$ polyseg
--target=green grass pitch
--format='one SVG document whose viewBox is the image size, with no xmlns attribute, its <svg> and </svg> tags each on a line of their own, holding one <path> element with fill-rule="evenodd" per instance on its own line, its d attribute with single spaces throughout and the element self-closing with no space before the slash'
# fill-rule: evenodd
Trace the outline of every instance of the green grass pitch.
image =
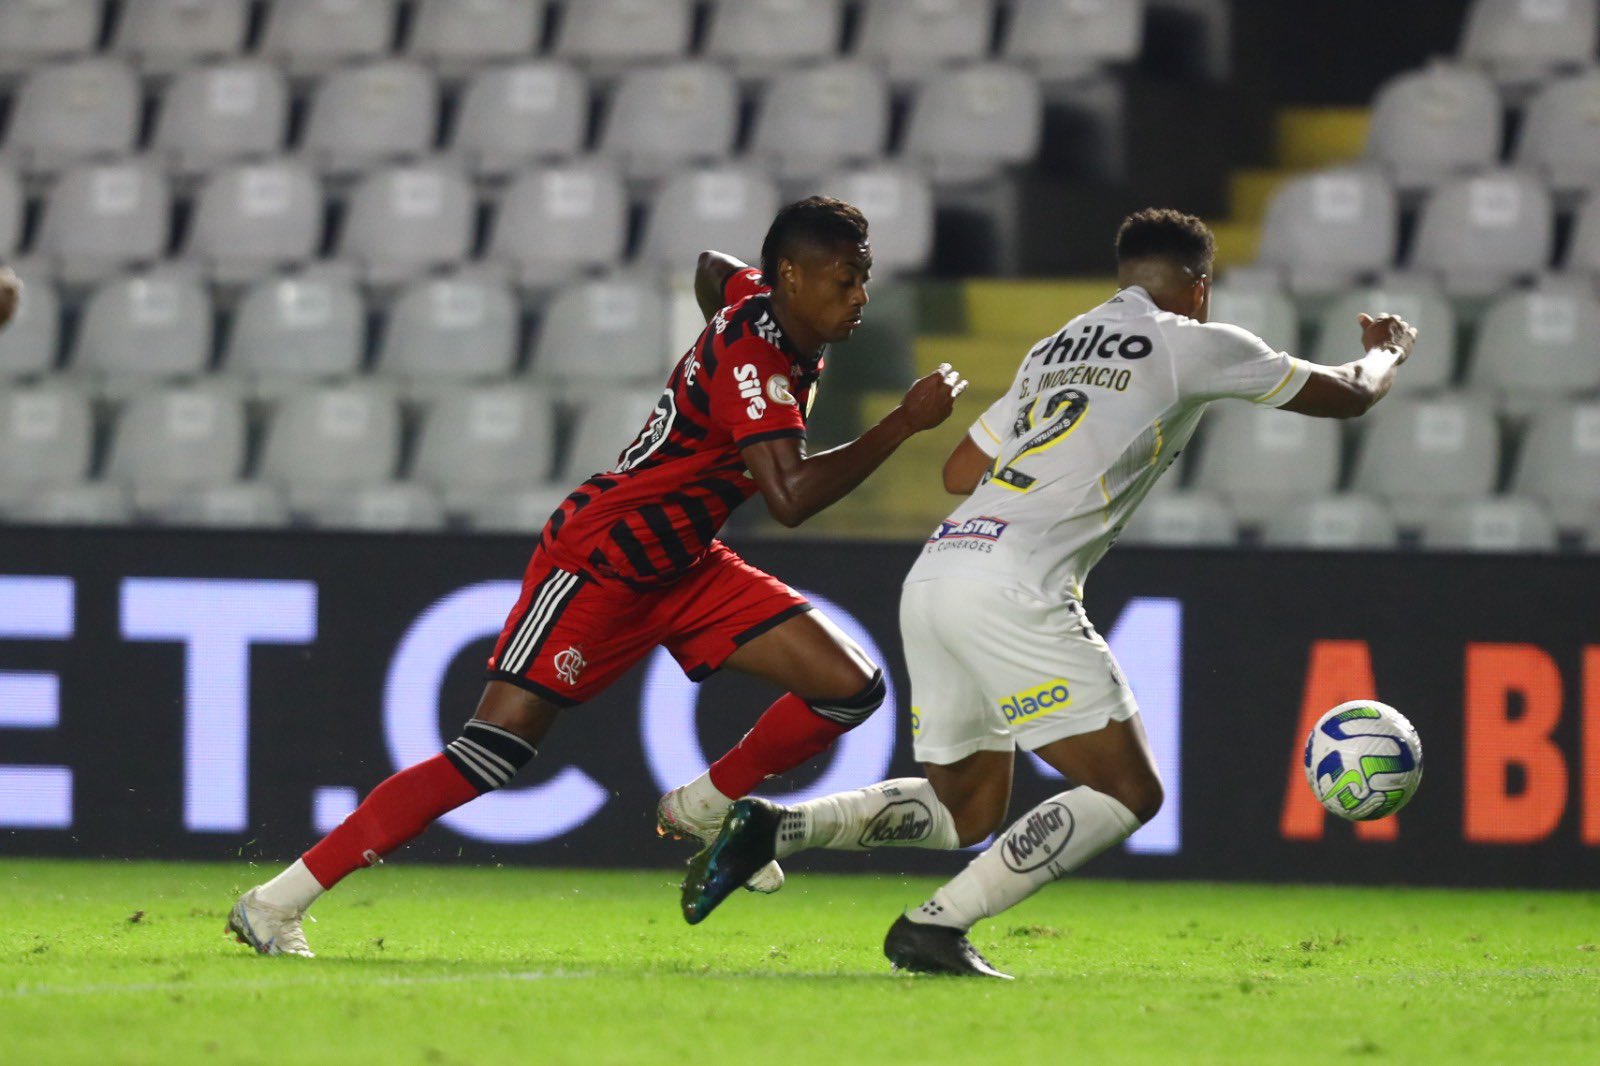
<svg viewBox="0 0 1600 1066">
<path fill-rule="evenodd" d="M 935 887 L 927 877 L 795 875 L 777 897 L 737 894 L 703 925 L 690 929 L 678 917 L 674 873 L 387 866 L 358 874 L 319 904 L 307 932 L 318 959 L 262 958 L 224 938 L 222 927 L 233 895 L 266 872 L 249 865 L 0 861 L 0 1060 L 9 1063 L 582 1063 L 804 1063 L 1083 1062 L 1259 1063 L 1358 1061 L 1595 1063 L 1600 1040 L 1600 894 L 1339 888 L 1071 881 L 1058 884 L 975 932 L 978 947 L 1020 979 L 1010 983 L 890 975 L 879 950 L 893 916 Z"/>
</svg>

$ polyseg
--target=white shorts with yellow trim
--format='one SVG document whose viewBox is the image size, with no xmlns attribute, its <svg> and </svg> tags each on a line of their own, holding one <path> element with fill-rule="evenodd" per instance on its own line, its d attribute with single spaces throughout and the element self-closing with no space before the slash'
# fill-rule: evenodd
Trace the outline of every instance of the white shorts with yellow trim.
<svg viewBox="0 0 1600 1066">
<path fill-rule="evenodd" d="M 1034 750 L 1053 741 L 1102 729 L 1112 720 L 1127 720 L 1138 712 L 1133 695 L 1108 645 L 1095 630 L 1078 601 L 1045 602 L 1019 590 L 969 578 L 946 577 L 909 583 L 902 589 L 901 630 L 910 674 L 914 752 L 919 762 L 945 765 L 980 751 Z"/>
</svg>

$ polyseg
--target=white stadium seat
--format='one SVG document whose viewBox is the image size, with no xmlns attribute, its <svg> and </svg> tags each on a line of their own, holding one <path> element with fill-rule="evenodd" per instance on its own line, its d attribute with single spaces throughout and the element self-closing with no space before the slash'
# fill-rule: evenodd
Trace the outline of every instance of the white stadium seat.
<svg viewBox="0 0 1600 1066">
<path fill-rule="evenodd" d="M 1225 282 L 1212 286 L 1210 320 L 1236 325 L 1255 334 L 1276 350 L 1303 356 L 1300 346 L 1298 313 L 1294 301 L 1280 289 L 1269 287 L 1255 288 Z"/>
<path fill-rule="evenodd" d="M 768 75 L 776 65 L 812 63 L 831 58 L 838 52 L 843 24 L 842 0 L 718 0 L 713 7 L 705 53 L 721 65 L 730 65 L 740 76 Z"/>
<path fill-rule="evenodd" d="M 510 269 L 519 285 L 535 289 L 547 288 L 574 279 L 583 272 L 610 267 L 623 258 L 628 234 L 629 208 L 623 181 L 613 166 L 594 162 L 578 162 L 523 171 L 499 199 L 490 236 L 487 258 Z"/>
<path fill-rule="evenodd" d="M 352 198 L 339 243 L 338 257 L 358 265 L 368 280 L 376 284 L 399 283 L 436 268 L 460 262 L 470 254 L 474 234 L 476 202 L 472 186 L 457 169 L 431 162 L 385 169 L 370 173 L 358 186 Z"/>
<path fill-rule="evenodd" d="M 537 50 L 543 30 L 547 5 L 545 0 L 472 0 L 468 4 L 457 0 L 421 0 L 414 10 L 406 51 L 412 57 L 429 63 L 446 75 L 464 73 L 484 63 L 529 56 Z"/>
<path fill-rule="evenodd" d="M 1362 357 L 1361 336 L 1358 315 L 1395 313 L 1419 330 L 1413 354 L 1397 373 L 1392 391 L 1396 395 L 1434 391 L 1447 387 L 1455 378 L 1457 319 L 1450 302 L 1434 286 L 1433 285 L 1383 285 L 1350 290 L 1325 307 L 1311 360 L 1323 365 L 1339 365 Z"/>
<path fill-rule="evenodd" d="M 4 147 L 4 157 L 31 173 L 54 173 L 77 162 L 129 153 L 136 143 L 142 99 L 138 78 L 133 69 L 120 59 L 93 57 L 40 67 L 28 75 L 12 105 Z"/>
<path fill-rule="evenodd" d="M 1383 498 L 1393 510 L 1397 521 L 1404 527 L 1418 526 L 1442 506 L 1492 492 L 1500 462 L 1499 432 L 1488 406 L 1469 398 L 1445 397 L 1430 399 L 1390 399 L 1379 405 L 1363 419 L 1364 438 L 1359 449 L 1352 488 Z"/>
<path fill-rule="evenodd" d="M 48 194 L 43 222 L 35 251 L 65 281 L 80 282 L 103 278 L 134 265 L 158 260 L 166 251 L 169 239 L 172 192 L 167 176 L 149 161 L 132 160 L 105 164 L 82 164 L 69 170 L 56 181 Z"/>
<path fill-rule="evenodd" d="M 270 6 L 260 49 L 263 55 L 286 64 L 295 74 L 317 74 L 349 62 L 376 58 L 389 53 L 395 33 L 396 0 L 276 0 Z"/>
<path fill-rule="evenodd" d="M 242 50 L 250 22 L 249 0 L 123 0 L 112 44 L 113 50 L 136 61 L 146 73 L 169 73 L 200 61 L 233 55 Z"/>
<path fill-rule="evenodd" d="M 1370 167 L 1341 167 L 1293 179 L 1281 186 L 1271 200 L 1262 233 L 1259 263 L 1275 267 L 1292 291 L 1312 294 L 1327 293 L 1376 274 L 1395 262 L 1399 242 L 1400 214 L 1398 198 L 1391 182 L 1381 171 Z"/>
<path fill-rule="evenodd" d="M 164 524 L 210 528 L 228 528 L 277 529 L 288 525 L 290 516 L 282 495 L 275 487 L 264 483 L 239 481 L 225 484 L 207 486 L 178 493 L 155 517 Z"/>
<path fill-rule="evenodd" d="M 1600 402 L 1590 401 L 1552 404 L 1534 416 L 1521 446 L 1512 480 L 1512 491 L 1542 500 L 1549 508 L 1559 528 L 1575 533 L 1600 516 Z M 1600 544 L 1590 544 L 1591 549 L 1600 549 Z"/>
<path fill-rule="evenodd" d="M 253 280 L 274 271 L 314 259 L 321 243 L 324 209 L 320 183 L 309 167 L 293 160 L 278 160 L 239 166 L 216 173 L 203 185 L 197 200 L 184 252 L 186 258 L 203 263 L 214 279 L 227 282 Z"/>
<path fill-rule="evenodd" d="M 1323 496 L 1291 503 L 1279 509 L 1268 520 L 1263 531 L 1263 542 L 1269 546 L 1302 549 L 1365 551 L 1394 549 L 1399 543 L 1399 534 L 1394 519 L 1382 502 L 1372 497 L 1350 493 Z"/>
<path fill-rule="evenodd" d="M 273 155 L 282 150 L 287 136 L 290 108 L 289 81 L 278 68 L 267 62 L 245 59 L 183 70 L 171 81 L 163 97 L 154 134 L 154 149 L 176 173 L 191 175 L 239 161 Z"/>
<path fill-rule="evenodd" d="M 320 528 L 385 532 L 422 532 L 443 529 L 445 522 L 444 513 L 435 494 L 423 486 L 404 483 L 356 486 L 331 496 L 307 509 L 312 523 Z"/>
<path fill-rule="evenodd" d="M 1530 102 L 1521 124 L 1515 158 L 1518 166 L 1539 170 L 1559 194 L 1572 196 L 1600 184 L 1600 69 L 1593 69 L 1584 74 L 1551 83 Z"/>
<path fill-rule="evenodd" d="M 209 295 L 197 281 L 181 273 L 163 271 L 119 278 L 102 284 L 91 296 L 84 311 L 69 369 L 97 385 L 108 396 L 121 397 L 158 382 L 197 377 L 205 373 L 212 354 L 213 310 Z"/>
<path fill-rule="evenodd" d="M 1028 71 L 1002 64 L 978 64 L 932 75 L 914 91 L 902 152 L 908 162 L 926 166 L 935 182 L 975 182 L 989 179 L 1007 167 L 1030 160 L 1037 154 L 1043 126 L 1043 102 L 1038 84 Z"/>
<path fill-rule="evenodd" d="M 1556 70 L 1582 65 L 1594 60 L 1596 31 L 1600 23 L 1600 7 L 1591 0 L 1474 0 L 1466 18 L 1459 51 L 1463 59 L 1483 65 L 1500 83 L 1513 86 L 1537 83 Z"/>
<path fill-rule="evenodd" d="M 599 154 L 618 163 L 630 178 L 657 179 L 684 165 L 724 160 L 731 152 L 738 127 L 738 93 L 732 76 L 710 63 L 686 62 L 636 70 L 623 77 L 612 99 L 599 146 Z"/>
<path fill-rule="evenodd" d="M 390 307 L 378 355 L 377 370 L 411 389 L 510 376 L 516 359 L 519 310 L 515 299 L 506 285 L 465 276 L 423 279 L 404 290 Z"/>
<path fill-rule="evenodd" d="M 411 61 L 389 60 L 334 72 L 322 81 L 313 98 L 301 149 L 320 168 L 332 174 L 349 175 L 386 162 L 413 159 L 433 151 L 438 124 L 439 88 L 435 76 L 425 67 Z"/>
<path fill-rule="evenodd" d="M 1013 0 L 1011 15 L 999 52 L 1005 58 L 1030 63 L 1046 79 L 1055 80 L 1087 77 L 1106 65 L 1131 63 L 1141 52 L 1144 28 L 1145 0 Z"/>
<path fill-rule="evenodd" d="M 659 286 L 637 278 L 615 277 L 575 284 L 560 291 L 548 307 L 538 330 L 528 371 L 536 381 L 558 388 L 600 387 L 609 382 L 641 382 L 662 380 L 668 366 L 667 305 Z"/>
<path fill-rule="evenodd" d="M 690 0 L 584 0 L 563 5 L 555 45 L 555 55 L 581 62 L 589 71 L 610 76 L 646 61 L 678 58 L 688 53 L 693 23 L 693 11 Z"/>
<path fill-rule="evenodd" d="M 739 165 L 688 170 L 677 173 L 664 184 L 652 203 L 640 258 L 646 265 L 682 273 L 692 269 L 699 251 L 709 248 L 723 250 L 748 262 L 756 261 L 767 230 L 781 205 L 777 185 L 763 173 Z"/>
<path fill-rule="evenodd" d="M 499 385 L 441 392 L 425 409 L 411 479 L 438 492 L 448 512 L 459 513 L 482 509 L 496 496 L 531 488 L 548 488 L 555 457 L 555 409 L 546 395 L 525 386 Z"/>
<path fill-rule="evenodd" d="M 449 152 L 479 175 L 505 176 L 526 165 L 574 157 L 584 148 L 589 117 L 590 97 L 587 83 L 576 67 L 557 61 L 529 61 L 479 70 L 472 75 L 454 119 L 449 138 Z"/>
<path fill-rule="evenodd" d="M 359 373 L 366 334 L 366 310 L 353 284 L 330 276 L 310 275 L 261 281 L 246 292 L 235 312 L 223 363 L 224 371 L 256 395 L 276 396 L 305 387 L 309 384 Z"/>
<path fill-rule="evenodd" d="M 873 68 L 860 63 L 826 62 L 778 74 L 766 85 L 749 155 L 769 166 L 780 180 L 814 179 L 845 164 L 874 162 L 885 153 L 889 130 L 890 102 L 887 84 Z"/>
<path fill-rule="evenodd" d="M 662 388 L 622 390 L 603 390 L 595 392 L 578 412 L 577 426 L 568 445 L 562 464 L 562 474 L 557 480 L 572 487 L 596 473 L 612 469 L 624 451 L 646 424 L 662 395 Z"/>
<path fill-rule="evenodd" d="M 267 430 L 259 478 L 286 491 L 291 511 L 299 514 L 314 511 L 355 490 L 392 481 L 399 467 L 401 438 L 400 409 L 395 397 L 386 390 L 360 384 L 312 389 L 291 394 L 279 403 Z"/>
<path fill-rule="evenodd" d="M 1548 285 L 1536 290 L 1508 292 L 1494 301 L 1479 326 L 1469 366 L 1468 383 L 1495 397 L 1501 410 L 1513 416 L 1524 416 L 1555 399 L 1600 391 L 1600 350 L 1596 350 L 1600 332 L 1600 303 L 1589 290 Z"/>
<path fill-rule="evenodd" d="M 44 489 L 30 494 L 10 510 L 9 516 L 13 521 L 51 526 L 121 526 L 130 524 L 134 519 L 134 513 L 125 493 L 119 486 L 107 483 L 81 482 Z"/>
<path fill-rule="evenodd" d="M 1502 123 L 1501 104 L 1494 85 L 1486 75 L 1470 68 L 1439 64 L 1394 77 L 1383 85 L 1374 101 L 1366 157 L 1389 168 L 1402 190 L 1426 189 L 1453 177 L 1489 166 L 1499 155 Z"/>
<path fill-rule="evenodd" d="M 1438 275 L 1450 295 L 1484 296 L 1542 272 L 1549 266 L 1554 239 L 1554 208 L 1548 191 L 1540 180 L 1518 171 L 1497 170 L 1453 182 L 1438 189 L 1425 204 L 1408 266 Z"/>
<path fill-rule="evenodd" d="M 940 67 L 987 58 L 994 29 L 995 13 L 993 0 L 872 0 L 864 5 L 854 51 L 858 58 L 878 65 L 893 82 L 902 83 L 925 76 Z"/>
<path fill-rule="evenodd" d="M 1334 420 L 1316 419 L 1278 410 L 1239 403 L 1219 403 L 1207 415 L 1194 487 L 1219 494 L 1243 523 L 1258 524 L 1267 520 L 1283 503 L 1294 498 L 1331 493 L 1339 483 L 1341 444 L 1339 425 Z"/>
<path fill-rule="evenodd" d="M 21 179 L 12 168 L 0 164 L 0 260 L 10 260 L 21 245 L 26 204 L 26 196 Z"/>
<path fill-rule="evenodd" d="M 44 385 L 0 390 L 0 512 L 10 513 L 16 506 L 45 489 L 75 485 L 88 475 L 93 456 L 93 417 L 87 395 L 57 383 Z"/>
<path fill-rule="evenodd" d="M 1486 497 L 1457 503 L 1430 517 L 1423 527 L 1422 540 L 1426 547 L 1438 550 L 1456 550 L 1476 552 L 1517 553 L 1551 552 L 1557 548 L 1557 534 L 1549 515 L 1537 501 L 1516 497 Z"/>
<path fill-rule="evenodd" d="M 1579 276 L 1587 275 L 1593 281 L 1600 284 L 1600 193 L 1591 193 L 1580 211 L 1574 232 L 1569 242 L 1563 265 L 1568 274 Z"/>
<path fill-rule="evenodd" d="M 112 437 L 105 478 L 125 488 L 137 512 L 158 515 L 184 492 L 231 483 L 242 474 L 246 456 L 246 416 L 240 398 L 217 388 L 188 387 L 145 391 L 132 398 L 119 414 Z"/>
<path fill-rule="evenodd" d="M 9 0 L 0 4 L 0 74 L 24 71 L 39 63 L 87 53 L 93 50 L 100 34 L 103 17 L 103 0 Z"/>
</svg>

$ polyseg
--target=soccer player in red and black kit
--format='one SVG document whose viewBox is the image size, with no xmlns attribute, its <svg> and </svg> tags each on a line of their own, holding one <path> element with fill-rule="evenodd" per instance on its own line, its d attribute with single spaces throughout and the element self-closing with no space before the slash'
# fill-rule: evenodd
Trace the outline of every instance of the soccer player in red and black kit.
<svg viewBox="0 0 1600 1066">
<path fill-rule="evenodd" d="M 300 921 L 306 909 L 326 889 L 413 838 L 443 814 L 508 782 L 530 759 L 561 711 L 597 694 L 658 645 L 668 648 L 691 679 L 700 680 L 725 666 L 772 682 L 787 692 L 763 713 L 746 736 L 699 778 L 667 794 L 658 808 L 658 825 L 666 834 L 713 839 L 726 808 L 766 779 L 804 763 L 872 713 L 885 697 L 882 672 L 861 649 L 787 585 L 747 564 L 715 538 L 733 508 L 759 492 L 776 520 L 792 528 L 847 495 L 912 435 L 943 423 L 966 383 L 945 366 L 916 382 L 896 409 L 850 444 L 815 455 L 805 453 L 805 422 L 826 344 L 846 340 L 861 322 L 871 264 L 867 222 L 856 207 L 815 196 L 780 210 L 765 238 L 759 272 L 716 252 L 701 254 L 694 288 L 709 325 L 677 365 L 648 422 L 611 469 L 589 478 L 551 515 L 524 575 L 523 588 L 489 659 L 488 682 L 474 717 L 444 751 L 381 782 L 346 820 L 276 878 L 243 894 L 232 909 L 227 928 L 262 954 L 309 954 Z M 750 887 L 773 892 L 783 879 L 775 864 L 751 877 Z"/>
</svg>

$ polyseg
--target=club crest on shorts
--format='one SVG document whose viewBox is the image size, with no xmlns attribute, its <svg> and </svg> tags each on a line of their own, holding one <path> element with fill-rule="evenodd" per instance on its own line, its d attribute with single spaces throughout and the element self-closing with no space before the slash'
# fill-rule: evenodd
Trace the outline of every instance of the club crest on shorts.
<svg viewBox="0 0 1600 1066">
<path fill-rule="evenodd" d="M 554 656 L 553 661 L 556 673 L 559 678 L 570 686 L 575 686 L 581 671 L 586 667 L 587 663 L 580 650 L 576 647 L 570 647 Z"/>
</svg>

